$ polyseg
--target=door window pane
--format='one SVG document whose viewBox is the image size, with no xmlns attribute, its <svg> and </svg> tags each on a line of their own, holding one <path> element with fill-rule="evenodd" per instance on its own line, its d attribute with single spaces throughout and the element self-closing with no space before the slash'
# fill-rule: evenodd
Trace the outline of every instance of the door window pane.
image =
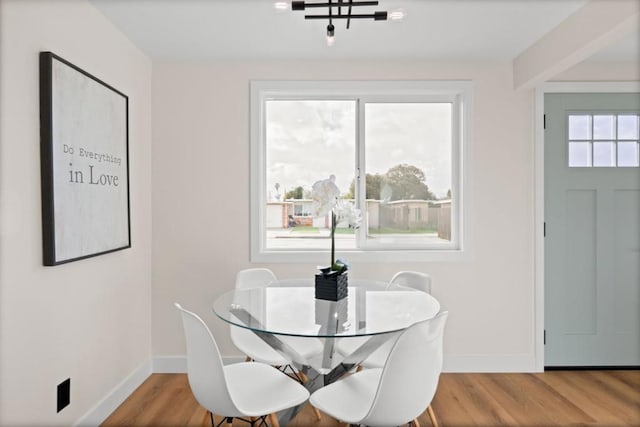
<svg viewBox="0 0 640 427">
<path fill-rule="evenodd" d="M 618 140 L 639 140 L 639 115 L 618 115 Z"/>
<path fill-rule="evenodd" d="M 639 145 L 637 141 L 621 141 L 617 143 L 618 157 L 618 166 L 623 167 L 638 167 L 640 162 L 639 157 Z"/>
<path fill-rule="evenodd" d="M 593 138 L 599 140 L 611 140 L 615 139 L 615 115 L 594 115 L 593 118 Z"/>
<path fill-rule="evenodd" d="M 600 167 L 616 167 L 616 147 L 614 142 L 595 142 L 593 149 L 593 166 Z"/>
<path fill-rule="evenodd" d="M 591 152 L 591 143 L 587 142 L 569 142 L 569 167 L 589 167 L 592 165 Z"/>
<path fill-rule="evenodd" d="M 569 138 L 568 143 L 569 167 L 639 167 L 638 148 L 640 116 L 636 114 L 625 113 L 621 114 L 596 114 L 590 115 L 584 114 L 568 114 L 568 130 Z"/>
<path fill-rule="evenodd" d="M 569 140 L 587 140 L 591 139 L 591 115 L 569 115 Z"/>
</svg>

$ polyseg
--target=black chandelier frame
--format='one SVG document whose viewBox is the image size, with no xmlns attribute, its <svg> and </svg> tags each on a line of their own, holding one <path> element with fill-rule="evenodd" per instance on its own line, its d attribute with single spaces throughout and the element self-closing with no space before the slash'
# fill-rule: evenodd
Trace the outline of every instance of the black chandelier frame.
<svg viewBox="0 0 640 427">
<path fill-rule="evenodd" d="M 328 20 L 327 33 L 327 37 L 333 37 L 335 29 L 332 21 L 342 19 L 346 20 L 346 28 L 349 29 L 352 19 L 371 19 L 375 21 L 385 21 L 388 17 L 388 11 L 376 11 L 372 13 L 354 13 L 354 8 L 369 6 L 376 6 L 380 3 L 377 1 L 353 0 L 329 0 L 320 2 L 300 1 L 295 0 L 291 2 L 291 7 L 293 11 L 303 11 L 314 8 L 327 8 L 327 14 L 308 14 L 303 17 L 307 20 L 320 20 L 324 19 Z"/>
</svg>

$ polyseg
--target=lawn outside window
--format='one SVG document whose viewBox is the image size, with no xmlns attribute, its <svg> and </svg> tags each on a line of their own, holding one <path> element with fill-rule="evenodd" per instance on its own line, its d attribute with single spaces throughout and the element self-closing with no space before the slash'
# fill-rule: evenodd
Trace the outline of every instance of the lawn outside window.
<svg viewBox="0 0 640 427">
<path fill-rule="evenodd" d="M 251 86 L 251 260 L 255 262 L 323 262 L 330 249 L 330 218 L 312 216 L 310 191 L 313 183 L 333 175 L 342 199 L 363 212 L 362 224 L 357 230 L 340 223 L 336 230 L 336 252 L 351 261 L 402 261 L 459 260 L 468 255 L 471 244 L 469 189 L 467 177 L 470 173 L 470 124 L 472 120 L 472 82 L 462 81 L 252 81 Z"/>
</svg>

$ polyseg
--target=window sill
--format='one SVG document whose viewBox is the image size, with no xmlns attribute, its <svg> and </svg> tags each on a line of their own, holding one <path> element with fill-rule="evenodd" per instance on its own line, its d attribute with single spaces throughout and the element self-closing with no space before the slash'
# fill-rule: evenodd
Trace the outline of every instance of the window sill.
<svg viewBox="0 0 640 427">
<path fill-rule="evenodd" d="M 425 262 L 461 262 L 470 260 L 470 250 L 451 250 L 372 250 L 336 251 L 336 258 L 342 258 L 351 263 L 377 263 L 384 262 L 388 263 Z M 257 252 L 251 254 L 251 262 L 262 263 L 311 263 L 319 265 L 328 265 L 330 255 L 328 251 L 277 250 L 266 250 Z"/>
</svg>

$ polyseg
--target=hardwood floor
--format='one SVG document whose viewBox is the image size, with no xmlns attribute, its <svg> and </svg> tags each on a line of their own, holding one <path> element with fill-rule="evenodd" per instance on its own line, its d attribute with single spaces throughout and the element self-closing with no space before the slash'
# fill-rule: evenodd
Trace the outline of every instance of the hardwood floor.
<svg viewBox="0 0 640 427">
<path fill-rule="evenodd" d="M 440 427 L 487 426 L 526 426 L 531 427 L 554 426 L 640 426 L 640 371 L 551 371 L 539 374 L 442 374 L 436 395 L 432 404 Z M 190 390 L 185 374 L 153 374 L 102 424 L 106 427 L 130 426 L 211 426 L 207 412 L 197 404 Z M 327 427 L 341 425 L 324 414 L 319 422 L 307 404 L 289 425 L 295 427 Z M 418 419 L 422 427 L 432 427 L 426 410 Z M 234 421 L 233 426 L 249 426 L 241 421 Z M 214 421 L 218 422 L 222 419 L 217 415 Z"/>
</svg>

